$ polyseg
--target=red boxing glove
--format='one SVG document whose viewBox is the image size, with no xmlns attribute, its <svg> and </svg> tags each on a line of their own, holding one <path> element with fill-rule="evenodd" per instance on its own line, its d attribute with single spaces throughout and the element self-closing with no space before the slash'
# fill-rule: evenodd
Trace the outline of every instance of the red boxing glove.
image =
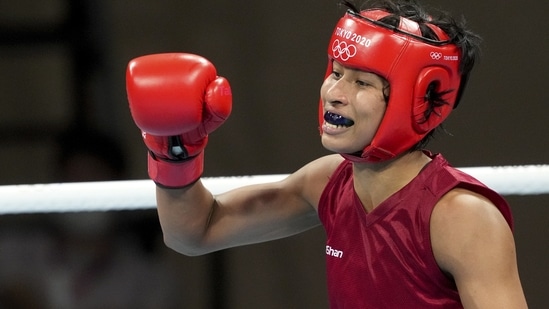
<svg viewBox="0 0 549 309">
<path fill-rule="evenodd" d="M 149 175 L 157 184 L 171 188 L 183 187 L 199 179 L 203 171 L 203 150 L 207 143 L 208 135 L 222 124 L 230 115 L 232 104 L 232 95 L 228 81 L 222 77 L 218 77 L 214 66 L 206 59 L 197 55 L 180 53 L 145 55 L 132 60 L 128 65 L 126 73 L 126 87 L 131 113 L 136 125 L 141 129 L 144 141 L 149 150 L 148 169 Z"/>
</svg>

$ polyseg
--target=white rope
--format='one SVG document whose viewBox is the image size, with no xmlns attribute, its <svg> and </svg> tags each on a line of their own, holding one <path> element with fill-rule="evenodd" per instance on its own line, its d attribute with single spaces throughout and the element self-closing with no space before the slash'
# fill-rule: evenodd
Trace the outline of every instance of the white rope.
<svg viewBox="0 0 549 309">
<path fill-rule="evenodd" d="M 78 212 L 147 209 L 154 208 L 156 204 L 155 195 L 155 184 L 150 180 L 132 180 L 124 181 L 65 183 L 14 185 L 0 186 L 0 214 L 35 213 L 62 212 Z M 527 165 L 523 166 L 473 167 L 459 169 L 476 178 L 503 195 L 533 195 L 549 193 L 549 165 Z M 241 186 L 282 180 L 288 175 L 280 174 L 278 175 L 264 175 L 202 178 L 204 185 L 214 194 L 219 194 Z"/>
<path fill-rule="evenodd" d="M 144 209 L 152 208 L 156 206 L 155 192 L 155 184 L 150 180 L 130 180 L 128 181 L 84 182 L 14 185 L 0 186 L 0 214 L 33 213 L 98 211 Z M 275 181 L 283 179 L 286 175 L 266 175 L 264 176 L 253 176 L 202 178 L 204 185 L 214 194 L 222 193 L 234 188 L 245 185 Z"/>
</svg>

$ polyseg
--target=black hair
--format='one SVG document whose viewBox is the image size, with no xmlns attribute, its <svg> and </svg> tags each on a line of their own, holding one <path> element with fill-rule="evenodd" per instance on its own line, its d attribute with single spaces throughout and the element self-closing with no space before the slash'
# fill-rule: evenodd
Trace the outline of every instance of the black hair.
<svg viewBox="0 0 549 309">
<path fill-rule="evenodd" d="M 433 9 L 433 13 L 428 13 L 424 7 L 414 0 L 374 0 L 366 1 L 358 8 L 353 2 L 346 0 L 339 2 L 344 5 L 354 12 L 358 12 L 365 9 L 380 9 L 392 14 L 378 21 L 397 28 L 400 22 L 400 17 L 404 17 L 418 23 L 423 37 L 430 39 L 440 39 L 427 24 L 432 24 L 437 26 L 449 36 L 449 41 L 457 46 L 463 54 L 460 63 L 460 73 L 465 76 L 471 71 L 480 53 L 480 44 L 482 40 L 480 36 L 467 29 L 465 20 L 463 16 L 459 22 L 446 12 Z"/>
</svg>

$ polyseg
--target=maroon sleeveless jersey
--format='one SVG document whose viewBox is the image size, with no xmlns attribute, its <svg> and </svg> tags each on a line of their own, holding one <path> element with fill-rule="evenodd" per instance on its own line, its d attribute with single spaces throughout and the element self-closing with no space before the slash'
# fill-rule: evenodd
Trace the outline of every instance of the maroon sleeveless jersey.
<svg viewBox="0 0 549 309">
<path fill-rule="evenodd" d="M 448 162 L 440 155 L 434 155 L 431 162 L 408 184 L 367 214 L 353 188 L 352 163 L 346 160 L 337 168 L 323 192 L 318 208 L 319 215 L 327 234 L 326 252 L 328 289 L 331 308 L 365 308 L 463 308 L 454 281 L 447 277 L 439 268 L 433 254 L 430 237 L 430 216 L 435 205 L 440 198 L 451 189 L 459 187 L 479 193 L 491 200 L 499 209 L 512 229 L 512 219 L 509 206 L 501 196 L 472 177 L 449 166 Z"/>
</svg>

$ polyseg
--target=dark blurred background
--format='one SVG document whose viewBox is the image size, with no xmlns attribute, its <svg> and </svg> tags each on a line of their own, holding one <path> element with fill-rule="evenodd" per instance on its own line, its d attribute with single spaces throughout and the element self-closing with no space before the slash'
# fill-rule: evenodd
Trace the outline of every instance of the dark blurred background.
<svg viewBox="0 0 549 309">
<path fill-rule="evenodd" d="M 55 182 L 146 178 L 146 150 L 131 119 L 125 95 L 125 67 L 129 60 L 140 55 L 163 52 L 193 52 L 209 58 L 232 84 L 234 99 L 233 114 L 226 124 L 212 135 L 206 153 L 206 176 L 290 173 L 307 162 L 326 153 L 320 145 L 317 128 L 318 96 L 326 65 L 326 45 L 334 25 L 342 12 L 335 0 L 300 1 L 78 0 L 0 0 L 0 185 Z M 324 234 L 321 228 L 287 239 L 191 258 L 176 254 L 163 245 L 156 215 L 153 210 L 100 213 L 29 214 L 0 216 L 0 308 L 327 308 L 324 268 Z M 451 12 L 456 16 L 465 15 L 471 28 L 484 37 L 483 57 L 473 73 L 460 107 L 450 117 L 445 126 L 452 135 L 440 135 L 431 146 L 458 167 L 549 163 L 548 105 L 548 5 L 538 0 L 434 1 L 424 2 Z M 506 196 L 514 211 L 519 265 L 525 292 L 531 308 L 549 308 L 546 285 L 549 280 L 549 194 L 530 196 Z"/>
</svg>

